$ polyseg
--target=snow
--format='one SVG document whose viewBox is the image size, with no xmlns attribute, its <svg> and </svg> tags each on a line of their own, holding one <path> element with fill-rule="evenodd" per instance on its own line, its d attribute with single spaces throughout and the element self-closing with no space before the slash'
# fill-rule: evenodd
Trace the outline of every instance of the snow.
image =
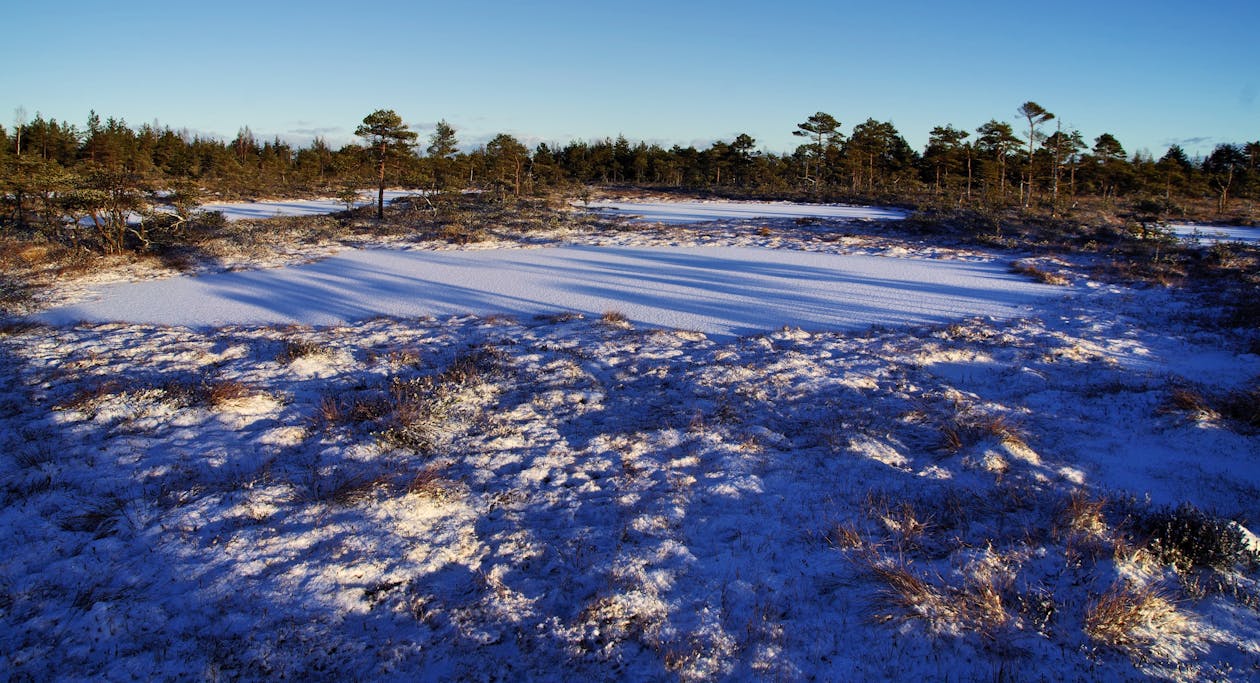
<svg viewBox="0 0 1260 683">
<path fill-rule="evenodd" d="M 1182 223 L 1171 223 L 1168 228 L 1178 237 L 1207 245 L 1225 242 L 1235 242 L 1253 244 L 1260 244 L 1260 228 L 1239 226 L 1225 226 L 1210 224 Z"/>
<path fill-rule="evenodd" d="M 671 227 L 577 235 L 564 247 L 428 251 L 420 245 L 351 250 L 302 266 L 89 287 L 97 298 L 42 314 L 59 324 L 0 332 L 0 547 L 0 677 L 21 680 L 219 679 L 248 680 L 979 680 L 1015 676 L 1032 680 L 1251 680 L 1260 672 L 1260 622 L 1242 597 L 1258 594 L 1254 568 L 1191 597 L 1174 572 L 1119 535 L 1122 518 L 1149 505 L 1191 503 L 1254 528 L 1260 516 L 1260 436 L 1221 417 L 1170 409 L 1174 388 L 1218 395 L 1254 386 L 1260 365 L 1239 331 L 1197 326 L 1202 302 L 1183 290 L 1094 282 L 1087 256 L 1055 256 L 1072 284 L 1051 289 L 1007 272 L 1006 257 L 887 237 L 885 223 L 839 241 L 805 229 L 787 238 L 779 216 L 764 237 L 755 223 L 686 232 Z M 1100 596 L 1124 586 L 1150 586 L 1175 597 L 1176 624 L 1144 624 L 1158 645 L 1131 655 L 1085 636 L 1085 615 Z M 1104 531 L 1070 528 L 1062 515 L 1072 493 L 1107 501 Z M 899 603 L 889 576 L 903 570 L 953 602 Z M 611 308 L 630 320 L 600 319 Z"/>
<path fill-rule="evenodd" d="M 202 211 L 221 212 L 228 221 L 262 219 L 278 217 L 309 216 L 328 214 L 346 210 L 346 204 L 341 200 L 330 198 L 303 200 L 272 200 L 252 202 L 212 202 L 199 207 Z M 377 199 L 377 191 L 360 191 L 360 199 L 355 206 L 374 204 Z M 418 194 L 414 191 L 402 190 L 386 190 L 385 195 L 385 202 L 398 198 Z"/>
<path fill-rule="evenodd" d="M 905 211 L 889 208 L 828 204 L 817 204 L 720 201 L 689 202 L 639 201 L 628 202 L 616 201 L 593 201 L 583 205 L 586 209 L 598 212 L 623 214 L 635 221 L 680 224 L 718 220 L 746 220 L 762 218 L 807 218 L 881 220 L 902 220 L 908 215 Z"/>
<path fill-rule="evenodd" d="M 817 253 L 737 247 L 573 247 L 481 250 L 469 252 L 371 249 L 349 251 L 318 262 L 288 268 L 179 278 L 102 287 L 98 300 L 45 311 L 38 319 L 52 324 L 119 321 L 201 327 L 228 324 L 291 324 L 324 325 L 352 322 L 382 315 L 405 317 L 475 314 L 529 317 L 570 311 L 595 316 L 615 310 L 635 324 L 696 331 L 722 339 L 790 326 L 824 330 L 858 329 L 876 325 L 940 323 L 974 316 L 1009 318 L 1031 311 L 1037 299 L 1062 292 L 1009 273 L 1003 264 Z"/>
</svg>

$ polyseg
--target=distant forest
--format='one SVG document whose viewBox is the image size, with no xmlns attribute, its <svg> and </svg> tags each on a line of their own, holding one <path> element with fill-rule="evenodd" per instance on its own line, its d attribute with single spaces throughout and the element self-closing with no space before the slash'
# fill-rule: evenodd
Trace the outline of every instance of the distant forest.
<svg viewBox="0 0 1260 683">
<path fill-rule="evenodd" d="M 802 144 L 790 155 L 758 152 L 757 141 L 746 133 L 699 150 L 695 146 L 666 148 L 620 137 L 530 148 L 505 133 L 474 149 L 461 149 L 456 130 L 442 121 L 426 139 L 409 130 L 391 110 L 374 112 L 357 131 L 364 142 L 332 149 L 320 138 L 301 148 L 278 139 L 259 140 L 246 126 L 231 141 L 212 138 L 90 114 L 84 125 L 36 116 L 0 130 L 0 217 L 7 226 L 36 227 L 89 218 L 102 225 L 156 199 L 187 209 L 211 196 L 253 198 L 343 194 L 384 181 L 391 185 L 438 190 L 478 188 L 508 196 L 534 195 L 600 184 L 710 192 L 730 196 L 786 198 L 1067 212 L 1078 202 L 1158 202 L 1172 215 L 1185 203 L 1211 207 L 1224 218 L 1237 200 L 1260 200 L 1260 141 L 1219 145 L 1205 158 L 1193 159 L 1175 145 L 1158 157 L 1131 153 L 1109 132 L 1088 141 L 1033 101 L 1014 109 L 1011 123 L 992 119 L 971 131 L 944 124 L 932 129 L 925 149 L 914 150 L 891 123 L 868 119 L 848 128 L 827 113 L 817 112 L 791 128 Z M 384 114 L 394 130 L 370 130 L 369 119 Z"/>
</svg>

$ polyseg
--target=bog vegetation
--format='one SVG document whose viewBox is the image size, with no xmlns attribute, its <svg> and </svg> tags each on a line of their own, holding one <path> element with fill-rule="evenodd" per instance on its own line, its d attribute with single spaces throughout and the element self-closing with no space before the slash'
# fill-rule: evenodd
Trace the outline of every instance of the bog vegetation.
<svg viewBox="0 0 1260 683">
<path fill-rule="evenodd" d="M 21 115 L 10 130 L 0 127 L 0 196 L 5 230 L 35 231 L 48 239 L 106 252 L 153 249 L 155 241 L 180 239 L 196 221 L 195 207 L 207 199 L 346 195 L 347 190 L 391 184 L 437 191 L 476 188 L 520 197 L 600 183 L 706 192 L 729 196 L 888 203 L 991 211 L 1009 209 L 1060 216 L 1087 205 L 1158 220 L 1186 215 L 1254 224 L 1258 217 L 1253 202 L 1260 197 L 1260 142 L 1218 145 L 1206 158 L 1192 159 L 1175 144 L 1157 159 L 1147 153 L 1130 154 L 1113 134 L 1104 133 L 1089 141 L 1033 101 L 1014 109 L 1010 122 L 993 119 L 971 130 L 943 124 L 932 129 L 926 149 L 914 150 L 891 122 L 868 119 L 848 129 L 824 111 L 811 115 L 793 129 L 803 143 L 790 155 L 758 151 L 756 140 L 745 133 L 702 149 L 633 142 L 622 137 L 529 147 L 506 133 L 476 147 L 461 149 L 456 130 L 443 120 L 422 142 L 394 111 L 379 110 L 368 115 L 356 131 L 363 142 L 333 149 L 320 137 L 304 148 L 277 139 L 259 141 L 247 126 L 229 141 L 144 124 L 135 129 L 122 120 L 89 114 L 85 125 Z M 144 213 L 158 203 L 170 207 L 163 214 Z"/>
<path fill-rule="evenodd" d="M 0 306 L 19 311 L 42 279 L 75 269 L 93 268 L 100 254 L 152 254 L 179 268 L 215 251 L 206 242 L 252 249 L 363 232 L 424 235 L 460 244 L 485 239 L 486 226 L 554 225 L 573 220 L 554 200 L 559 196 L 589 200 L 597 187 L 733 198 L 892 204 L 917 210 L 899 229 L 959 237 L 993 247 L 1106 252 L 1112 275 L 1169 283 L 1227 272 L 1231 286 L 1212 288 L 1230 293 L 1222 308 L 1244 325 L 1257 319 L 1256 250 L 1221 243 L 1208 252 L 1184 249 L 1161 225 L 1181 218 L 1255 226 L 1260 218 L 1260 142 L 1218 145 L 1206 158 L 1193 159 L 1175 145 L 1156 159 L 1146 153 L 1129 154 L 1115 136 L 1105 132 L 1090 143 L 1034 101 L 1013 109 L 1010 123 L 993 119 L 971 130 L 945 125 L 933 128 L 925 150 L 914 150 L 891 123 L 869 119 L 848 129 L 831 115 L 818 111 L 793 127 L 802 144 L 790 154 L 766 153 L 746 134 L 702 148 L 633 143 L 623 137 L 530 148 L 506 133 L 473 148 L 461 147 L 456 129 L 442 120 L 423 139 L 392 109 L 369 113 L 355 131 L 361 143 L 333 149 L 320 137 L 304 148 L 276 139 L 260 142 L 246 126 L 228 141 L 88 114 L 86 125 L 21 115 L 11 129 L 0 128 Z M 376 188 L 374 222 L 366 211 L 321 220 L 271 221 L 266 229 L 228 224 L 222 215 L 199 208 L 212 200 L 336 196 L 351 210 L 365 187 Z M 383 189 L 388 185 L 420 190 L 386 220 Z"/>
</svg>

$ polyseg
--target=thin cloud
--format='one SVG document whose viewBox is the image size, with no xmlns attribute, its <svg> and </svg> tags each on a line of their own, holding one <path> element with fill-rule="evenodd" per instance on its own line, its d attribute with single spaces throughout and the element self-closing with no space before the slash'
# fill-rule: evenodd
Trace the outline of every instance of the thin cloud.
<svg viewBox="0 0 1260 683">
<path fill-rule="evenodd" d="M 298 135 L 314 137 L 325 136 L 332 134 L 337 134 L 342 133 L 347 129 L 337 126 L 331 126 L 329 127 L 311 127 L 290 129 L 287 134 L 294 135 Z"/>
</svg>

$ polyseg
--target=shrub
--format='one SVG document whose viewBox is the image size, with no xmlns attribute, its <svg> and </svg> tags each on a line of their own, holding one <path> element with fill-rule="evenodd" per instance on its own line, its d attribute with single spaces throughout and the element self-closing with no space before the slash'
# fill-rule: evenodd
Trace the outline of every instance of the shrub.
<svg viewBox="0 0 1260 683">
<path fill-rule="evenodd" d="M 302 339 L 296 338 L 285 340 L 283 349 L 279 357 L 280 362 L 290 363 L 301 358 L 332 355 L 332 351 L 316 342 Z"/>
<path fill-rule="evenodd" d="M 1249 547 L 1242 529 L 1235 522 L 1210 515 L 1187 503 L 1175 508 L 1166 508 L 1144 515 L 1136 521 L 1137 532 L 1145 539 L 1147 548 L 1162 563 L 1171 564 L 1180 571 L 1187 571 L 1193 568 L 1210 568 L 1222 571 L 1230 570 L 1240 565 L 1254 566 L 1260 558 L 1255 551 Z"/>
</svg>

